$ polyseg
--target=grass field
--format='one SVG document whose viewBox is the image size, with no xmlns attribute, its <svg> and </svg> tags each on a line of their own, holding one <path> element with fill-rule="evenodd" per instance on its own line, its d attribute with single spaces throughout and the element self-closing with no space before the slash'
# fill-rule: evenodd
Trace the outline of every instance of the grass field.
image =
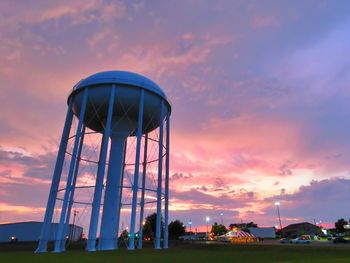
<svg viewBox="0 0 350 263">
<path fill-rule="evenodd" d="M 30 251 L 0 252 L 0 262 L 13 262 L 18 263 L 23 262 L 28 263 L 32 262 L 41 263 L 55 262 L 60 263 L 80 262 L 89 263 L 101 262 L 102 263 L 122 262 L 129 263 L 164 263 L 180 263 L 184 262 L 199 263 L 204 263 L 208 262 L 212 263 L 231 262 L 247 263 L 254 262 L 266 263 L 281 262 L 314 262 L 320 263 L 325 262 L 329 263 L 344 262 L 350 262 L 350 247 L 319 247 L 304 245 L 195 245 L 172 248 L 167 250 L 156 250 L 148 248 L 142 250 L 128 251 L 124 248 L 117 251 L 88 253 L 80 250 L 75 250 L 60 254 L 47 253 L 39 254 L 35 254 Z"/>
</svg>

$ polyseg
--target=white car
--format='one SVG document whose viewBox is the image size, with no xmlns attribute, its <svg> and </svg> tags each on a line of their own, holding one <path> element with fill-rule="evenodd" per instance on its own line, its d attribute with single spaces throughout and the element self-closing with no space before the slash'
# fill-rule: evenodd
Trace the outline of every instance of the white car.
<svg viewBox="0 0 350 263">
<path fill-rule="evenodd" d="M 292 239 L 291 242 L 291 243 L 296 244 L 310 244 L 311 242 L 312 241 L 300 238 L 294 238 L 296 239 Z"/>
</svg>

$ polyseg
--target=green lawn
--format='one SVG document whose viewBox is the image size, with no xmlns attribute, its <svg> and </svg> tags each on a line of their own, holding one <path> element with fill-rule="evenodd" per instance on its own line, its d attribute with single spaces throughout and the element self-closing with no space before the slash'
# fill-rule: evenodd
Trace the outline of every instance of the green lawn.
<svg viewBox="0 0 350 263">
<path fill-rule="evenodd" d="M 246 263 L 253 262 L 267 263 L 274 262 L 315 262 L 320 263 L 325 262 L 329 263 L 344 262 L 350 262 L 350 247 L 318 247 L 306 245 L 250 245 L 246 246 L 242 245 L 203 245 L 199 246 L 188 246 L 172 248 L 167 250 L 156 250 L 148 248 L 141 250 L 129 251 L 122 249 L 117 251 L 88 253 L 89 252 L 75 250 L 60 254 L 47 253 L 41 254 L 35 254 L 29 251 L 13 252 L 0 252 L 0 262 L 13 262 L 17 263 L 22 262 L 28 263 L 32 262 L 41 263 L 39 262 L 75 263 L 79 262 L 90 263 L 96 262 L 107 263 L 111 262 L 116 263 L 120 262 L 124 263 L 155 263 L 159 262 L 163 263 L 180 263 L 184 262 L 199 263 L 211 262 L 209 263 L 232 262 Z"/>
</svg>

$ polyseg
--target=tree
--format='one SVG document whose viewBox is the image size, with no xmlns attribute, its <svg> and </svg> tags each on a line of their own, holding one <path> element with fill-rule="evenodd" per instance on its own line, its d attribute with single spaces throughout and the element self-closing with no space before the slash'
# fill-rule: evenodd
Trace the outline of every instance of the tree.
<svg viewBox="0 0 350 263">
<path fill-rule="evenodd" d="M 212 226 L 211 230 L 211 233 L 215 234 L 213 235 L 215 236 L 219 236 L 227 233 L 227 230 L 225 226 L 221 224 L 218 224 L 216 221 Z"/>
<path fill-rule="evenodd" d="M 120 238 L 124 239 L 122 240 L 127 240 L 129 237 L 129 233 L 125 228 L 125 231 L 124 229 L 120 235 Z"/>
<path fill-rule="evenodd" d="M 337 222 L 335 222 L 335 228 L 337 233 L 344 233 L 347 231 L 344 229 L 344 225 L 348 225 L 348 221 L 344 220 L 346 219 L 340 218 L 342 219 L 337 220 Z"/>
<path fill-rule="evenodd" d="M 120 235 L 118 239 L 118 245 L 119 247 L 123 246 L 127 246 L 126 245 L 129 239 L 129 233 L 125 228 Z"/>
<path fill-rule="evenodd" d="M 180 236 L 185 234 L 186 230 L 186 228 L 183 223 L 179 220 L 174 220 L 176 221 L 173 221 L 169 224 L 168 229 L 169 235 L 169 239 L 170 239 L 174 240 L 179 238 Z"/>
<path fill-rule="evenodd" d="M 157 212 L 152 214 L 146 217 L 145 222 L 143 226 L 143 236 L 144 238 L 148 238 L 153 241 L 155 237 L 156 231 Z M 163 219 L 161 216 L 161 237 L 163 234 L 163 228 L 164 224 Z"/>
<path fill-rule="evenodd" d="M 234 223 L 229 225 L 229 227 L 232 231 L 233 228 L 237 228 L 244 231 L 248 231 L 248 228 L 252 227 L 257 228 L 258 226 L 257 224 L 253 222 L 249 222 L 245 223 L 241 222 L 243 223 Z"/>
</svg>

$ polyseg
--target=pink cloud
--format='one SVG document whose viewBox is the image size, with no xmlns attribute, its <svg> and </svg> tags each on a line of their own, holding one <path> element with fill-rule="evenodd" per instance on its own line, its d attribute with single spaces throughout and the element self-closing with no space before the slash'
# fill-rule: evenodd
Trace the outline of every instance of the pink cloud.
<svg viewBox="0 0 350 263">
<path fill-rule="evenodd" d="M 268 28 L 275 27 L 279 26 L 279 23 L 276 17 L 268 16 L 256 16 L 258 17 L 253 17 L 251 23 L 254 28 Z"/>
<path fill-rule="evenodd" d="M 1 193 L 4 207 L 12 207 L 11 212 L 6 208 L 6 221 L 16 217 L 16 210 L 38 208 L 37 217 L 44 205 L 66 110 L 66 99 L 73 85 L 82 78 L 98 71 L 113 69 L 124 69 L 144 74 L 159 83 L 173 103 L 171 146 L 171 189 L 173 193 L 171 208 L 174 216 L 186 219 L 196 216 L 197 226 L 202 226 L 205 215 L 211 213 L 213 218 L 218 217 L 213 209 L 225 210 L 228 222 L 242 218 L 275 225 L 275 212 L 270 199 L 286 194 L 290 199 L 300 192 L 316 188 L 317 184 L 308 185 L 311 180 L 321 180 L 342 176 L 347 177 L 349 148 L 346 132 L 349 128 L 348 108 L 347 75 L 343 73 L 348 63 L 346 55 L 348 30 L 347 22 L 332 33 L 327 34 L 349 15 L 332 5 L 318 8 L 311 13 L 293 4 L 262 5 L 258 2 L 242 5 L 223 3 L 212 5 L 195 3 L 176 3 L 176 7 L 151 3 L 130 4 L 121 2 L 106 3 L 102 1 L 49 3 L 43 7 L 30 4 L 0 3 L 3 13 L 0 31 L 0 77 L 2 82 L 0 119 L 0 145 L 16 156 L 0 166 Z M 23 200 L 30 199 L 22 186 L 34 184 L 31 188 L 41 193 L 42 200 L 22 206 Z M 304 215 L 298 215 L 298 209 L 307 209 L 305 201 L 298 199 L 300 206 L 295 206 L 294 213 L 282 215 L 287 222 L 304 219 Z M 89 170 L 82 174 L 79 183 L 93 184 L 93 172 Z M 21 199 L 16 199 L 11 195 L 15 191 L 22 191 Z M 298 20 L 290 19 L 292 13 L 298 14 Z M 288 201 L 286 208 L 293 209 L 292 201 Z M 197 208 L 196 215 L 190 214 L 193 207 Z M 89 193 L 81 193 L 84 199 Z"/>
</svg>

